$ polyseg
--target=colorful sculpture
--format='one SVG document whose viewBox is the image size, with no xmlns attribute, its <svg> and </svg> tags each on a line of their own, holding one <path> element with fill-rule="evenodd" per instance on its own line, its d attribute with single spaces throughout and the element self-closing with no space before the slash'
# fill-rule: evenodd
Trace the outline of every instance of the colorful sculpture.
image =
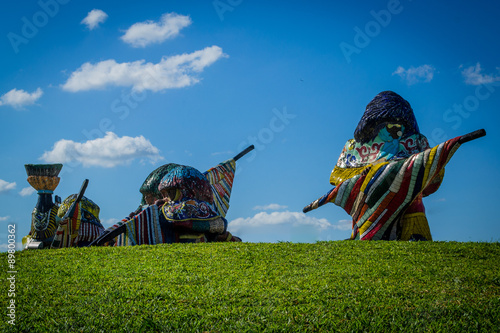
<svg viewBox="0 0 500 333">
<path fill-rule="evenodd" d="M 175 167 L 179 165 L 173 163 L 169 163 L 161 166 L 156 169 L 152 172 L 148 176 L 140 187 L 140 191 L 143 196 L 141 203 L 141 206 L 145 207 L 145 206 L 153 204 L 158 200 L 162 199 L 162 195 L 159 190 L 158 187 L 163 177 L 171 171 Z"/>
<path fill-rule="evenodd" d="M 59 208 L 57 215 L 60 220 L 51 248 L 76 247 L 82 247 L 87 246 L 99 236 L 105 230 L 100 222 L 99 217 L 99 206 L 83 195 L 89 180 L 85 180 L 79 193 L 71 195 L 65 199 Z"/>
<path fill-rule="evenodd" d="M 99 236 L 104 229 L 99 220 L 99 207 L 89 199 L 83 196 L 89 180 L 85 180 L 79 193 L 71 195 L 61 203 L 60 198 L 56 195 L 56 203 L 52 203 L 52 195 L 60 180 L 58 176 L 63 164 L 27 164 L 25 166 L 28 176 L 28 181 L 38 192 L 38 201 L 32 213 L 31 229 L 29 234 L 23 238 L 23 248 L 30 249 L 57 248 L 79 246 L 86 246 Z"/>
<path fill-rule="evenodd" d="M 254 148 L 251 146 L 233 158 L 220 164 L 204 173 L 200 172 L 194 168 L 182 165 L 170 164 L 160 167 L 150 174 L 141 188 L 141 192 L 147 188 L 152 192 L 150 186 L 155 184 L 162 198 L 154 203 L 147 206 L 136 215 L 121 221 L 104 231 L 91 245 L 113 245 L 117 246 L 149 244 L 228 241 L 242 241 L 227 231 L 227 222 L 225 218 L 228 208 L 237 160 Z M 159 182 L 159 175 L 163 175 Z"/>
<path fill-rule="evenodd" d="M 353 219 L 351 239 L 370 240 L 432 240 L 422 198 L 437 191 L 443 179 L 445 166 L 461 144 L 485 135 L 485 131 L 481 130 L 449 140 L 431 149 L 426 138 L 420 132 L 410 104 L 395 92 L 385 91 L 377 95 L 367 106 L 365 112 L 354 133 L 354 139 L 347 141 L 330 177 L 330 183 L 336 186 L 325 195 L 304 208 L 304 213 L 317 208 L 328 202 L 332 202 L 343 208 Z"/>
<path fill-rule="evenodd" d="M 58 176 L 63 164 L 26 164 L 25 168 L 28 176 L 27 180 L 30 185 L 37 190 L 38 196 L 38 200 L 36 205 L 32 212 L 31 227 L 29 234 L 23 238 L 22 242 L 25 249 L 36 249 L 50 247 L 57 227 L 56 215 L 59 208 L 60 198 L 56 195 L 56 203 L 53 202 L 52 195 L 59 183 L 60 179 Z"/>
</svg>

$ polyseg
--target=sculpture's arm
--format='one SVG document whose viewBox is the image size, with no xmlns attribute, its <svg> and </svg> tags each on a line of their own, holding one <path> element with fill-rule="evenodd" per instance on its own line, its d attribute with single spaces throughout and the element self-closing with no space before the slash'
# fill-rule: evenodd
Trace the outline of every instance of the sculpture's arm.
<svg viewBox="0 0 500 333">
<path fill-rule="evenodd" d="M 123 234 L 126 230 L 126 224 L 127 220 L 123 220 L 103 231 L 103 233 L 97 238 L 88 245 L 89 246 L 101 246 L 110 241 L 121 234 Z"/>
<path fill-rule="evenodd" d="M 445 169 L 443 168 L 438 175 L 436 175 L 429 185 L 426 187 L 422 193 L 424 197 L 434 193 L 438 190 L 443 180 L 445 172 Z M 464 135 L 458 140 L 459 144 L 462 144 L 468 142 L 486 135 L 485 129 L 481 129 Z"/>
</svg>

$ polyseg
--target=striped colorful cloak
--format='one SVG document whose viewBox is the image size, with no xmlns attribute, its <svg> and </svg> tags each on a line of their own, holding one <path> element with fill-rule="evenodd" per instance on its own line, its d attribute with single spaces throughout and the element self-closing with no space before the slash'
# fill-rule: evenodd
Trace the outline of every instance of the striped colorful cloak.
<svg viewBox="0 0 500 333">
<path fill-rule="evenodd" d="M 366 240 L 391 240 L 408 238 L 406 229 L 413 218 L 413 214 L 408 214 L 413 206 L 421 204 L 422 193 L 435 191 L 441 182 L 445 166 L 459 147 L 459 137 L 447 141 L 433 148 L 414 154 L 407 158 L 389 161 L 377 161 L 353 172 L 355 175 L 343 181 L 325 195 L 308 206 L 309 210 L 317 208 L 327 202 L 331 202 L 343 208 L 353 219 L 351 239 Z M 414 214 L 425 214 L 422 212 L 415 212 Z M 427 233 L 426 229 L 421 233 Z M 429 231 L 427 237 L 431 236 Z"/>
</svg>

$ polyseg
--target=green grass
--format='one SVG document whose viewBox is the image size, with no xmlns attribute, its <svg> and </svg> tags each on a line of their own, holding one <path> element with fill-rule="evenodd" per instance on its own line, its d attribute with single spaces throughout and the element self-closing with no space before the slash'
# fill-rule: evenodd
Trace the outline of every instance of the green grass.
<svg viewBox="0 0 500 333">
<path fill-rule="evenodd" d="M 0 324 L 0 332 L 111 332 L 209 332 L 335 332 L 410 332 L 491 332 L 500 330 L 500 243 L 388 242 L 338 241 L 309 244 L 280 243 L 274 244 L 232 243 L 182 244 L 112 248 L 86 248 L 55 250 L 39 250 L 16 252 L 16 327 L 7 324 L 8 317 L 4 315 Z M 7 296 L 6 273 L 7 253 L 1 253 L 0 259 L 4 268 L 0 275 L 2 281 L 3 295 Z M 1 307 L 6 310 L 8 297 L 1 297 Z"/>
</svg>

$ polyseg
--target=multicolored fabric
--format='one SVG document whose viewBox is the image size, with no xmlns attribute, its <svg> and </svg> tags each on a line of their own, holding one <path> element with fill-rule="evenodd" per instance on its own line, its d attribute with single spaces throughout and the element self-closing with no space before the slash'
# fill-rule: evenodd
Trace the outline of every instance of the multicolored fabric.
<svg viewBox="0 0 500 333">
<path fill-rule="evenodd" d="M 415 134 L 403 139 L 393 139 L 384 127 L 379 134 L 372 140 L 363 144 L 352 139 L 347 141 L 337 162 L 336 167 L 341 168 L 356 168 L 366 166 L 382 159 L 385 161 L 407 158 L 416 153 L 421 152 L 426 149 L 430 148 L 427 138 L 421 134 Z"/>
<path fill-rule="evenodd" d="M 99 223 L 99 217 L 100 209 L 98 205 L 91 200 L 84 196 L 83 196 L 80 202 L 82 207 L 83 211 L 87 212 L 91 215 L 86 218 L 92 223 Z M 73 203 L 77 198 L 78 194 L 72 194 L 65 199 L 61 204 L 58 211 L 58 215 L 61 219 L 64 216 Z"/>
<path fill-rule="evenodd" d="M 221 217 L 217 216 L 216 218 L 209 220 L 187 220 L 181 221 L 169 220 L 168 222 L 172 224 L 174 230 L 181 232 L 189 233 L 193 232 L 197 233 L 218 234 L 222 234 L 226 231 L 227 225 L 227 220 Z"/>
<path fill-rule="evenodd" d="M 145 244 L 151 245 L 165 243 L 205 242 L 214 241 L 241 241 L 240 239 L 227 233 L 227 227 L 228 223 L 226 219 L 215 212 L 210 205 L 205 202 L 192 199 L 179 202 L 168 202 L 159 207 L 155 205 L 151 205 L 147 207 L 139 214 L 131 218 L 122 220 L 106 230 L 106 233 L 112 233 L 115 229 L 124 228 L 124 232 L 114 238 L 114 246 L 140 245 Z"/>
<path fill-rule="evenodd" d="M 38 241 L 43 241 L 49 239 L 53 237 L 57 228 L 57 223 L 56 218 L 59 207 L 60 206 L 54 205 L 49 211 L 44 214 L 38 211 L 36 206 L 32 212 L 32 222 L 30 235 L 33 240 Z"/>
<path fill-rule="evenodd" d="M 176 165 L 164 176 L 158 188 L 161 192 L 174 190 L 175 196 L 168 196 L 169 201 L 160 206 L 154 205 L 148 206 L 139 214 L 121 221 L 106 230 L 103 235 L 103 243 L 106 239 L 106 234 L 111 235 L 110 239 L 114 237 L 114 246 L 188 242 L 237 241 L 242 240 L 227 232 L 227 222 L 225 218 L 229 205 L 229 201 L 235 172 L 236 164 L 234 159 L 230 159 L 203 173 L 189 166 Z"/>
<path fill-rule="evenodd" d="M 187 199 L 189 200 L 177 201 L 173 201 L 165 203 L 162 207 L 162 212 L 167 220 L 172 221 L 199 220 L 210 220 L 214 219 L 218 217 L 218 215 L 207 202 L 194 199 Z"/>
<path fill-rule="evenodd" d="M 76 205 L 74 215 L 65 220 L 61 220 L 57 230 L 51 247 L 54 248 L 70 247 L 75 246 L 82 246 L 87 244 L 98 237 L 104 230 L 102 225 L 99 220 L 99 206 L 89 199 L 83 196 L 80 202 Z M 77 194 L 73 194 L 64 200 L 60 207 L 59 207 L 57 215 L 59 220 L 63 218 L 77 198 Z"/>
<path fill-rule="evenodd" d="M 413 155 L 405 159 L 390 161 L 381 161 L 365 167 L 361 172 L 348 179 L 343 181 L 324 196 L 312 203 L 311 208 L 316 208 L 327 202 L 331 202 L 343 208 L 353 219 L 352 239 L 370 240 L 385 239 L 392 240 L 401 238 L 403 228 L 401 218 L 413 202 L 419 199 L 428 186 L 435 186 L 436 178 L 442 177 L 442 171 L 460 145 L 458 137 L 447 141 L 435 147 Z"/>
<path fill-rule="evenodd" d="M 236 163 L 234 159 L 230 159 L 205 172 L 204 175 L 208 180 L 212 189 L 214 201 L 213 205 L 218 214 L 225 217 L 229 208 L 229 204 L 236 167 Z"/>
<path fill-rule="evenodd" d="M 104 230 L 104 228 L 100 223 L 98 224 L 86 222 L 82 216 L 82 221 L 80 225 L 80 227 L 78 231 L 78 235 L 75 240 L 75 244 L 79 246 L 81 246 L 89 243 L 98 237 Z"/>
<path fill-rule="evenodd" d="M 145 244 L 149 245 L 160 244 L 165 242 L 164 236 L 161 229 L 159 218 L 159 208 L 155 205 L 150 205 L 137 215 L 128 220 L 122 220 L 121 225 L 125 225 L 126 229 L 125 233 L 121 235 L 121 238 L 116 240 L 116 245 L 141 245 Z"/>
<path fill-rule="evenodd" d="M 171 219 L 167 220 L 165 213 L 169 208 L 167 203 L 160 207 L 153 205 L 149 206 L 140 213 L 132 218 L 117 223 L 111 228 L 115 229 L 125 226 L 125 232 L 114 239 L 114 246 L 143 245 L 151 245 L 163 243 L 206 242 L 213 238 L 226 233 L 227 221 L 223 218 L 216 215 L 209 219 Z M 107 231 L 113 231 L 108 228 Z"/>
<path fill-rule="evenodd" d="M 205 176 L 195 168 L 188 166 L 178 165 L 170 170 L 170 172 L 164 176 L 158 188 L 162 192 L 169 189 L 175 189 L 179 190 L 181 194 L 178 200 L 195 199 L 208 202 L 209 204 L 213 204 L 213 196 L 210 184 Z"/>
<path fill-rule="evenodd" d="M 102 245 L 109 246 L 125 246 L 129 245 L 128 242 L 127 238 L 126 233 L 122 233 L 120 232 L 118 236 L 117 236 L 112 239 L 110 237 L 109 241 L 106 242 Z M 131 219 L 129 218 L 117 222 L 112 226 L 106 229 L 103 234 L 102 233 L 100 237 L 102 237 L 111 233 L 115 231 L 119 231 L 116 229 L 123 228 L 121 227 L 126 228 L 125 223 Z M 147 208 L 146 206 L 143 210 Z"/>
<path fill-rule="evenodd" d="M 369 167 L 374 163 L 404 159 L 409 157 L 414 154 L 430 148 L 426 137 L 420 134 L 415 134 L 403 139 L 393 139 L 385 134 L 388 132 L 383 128 L 378 136 L 370 142 L 363 144 L 357 142 L 353 139 L 347 141 L 330 176 L 330 183 L 336 186 L 345 180 L 361 173 L 365 168 Z"/>
<path fill-rule="evenodd" d="M 67 219 L 61 220 L 65 213 L 64 211 L 60 216 L 58 212 L 58 218 L 60 221 L 58 228 L 57 228 L 51 248 L 63 248 L 76 246 L 76 239 L 78 236 L 78 232 L 81 222 L 81 213 L 80 204 L 76 204 L 74 214 Z"/>
<path fill-rule="evenodd" d="M 161 208 L 163 215 L 169 224 L 170 222 L 175 230 L 182 230 L 186 232 L 197 232 L 220 234 L 226 231 L 227 225 L 227 221 L 216 213 L 212 209 L 207 203 L 193 199 L 180 202 L 166 202 Z"/>
</svg>

